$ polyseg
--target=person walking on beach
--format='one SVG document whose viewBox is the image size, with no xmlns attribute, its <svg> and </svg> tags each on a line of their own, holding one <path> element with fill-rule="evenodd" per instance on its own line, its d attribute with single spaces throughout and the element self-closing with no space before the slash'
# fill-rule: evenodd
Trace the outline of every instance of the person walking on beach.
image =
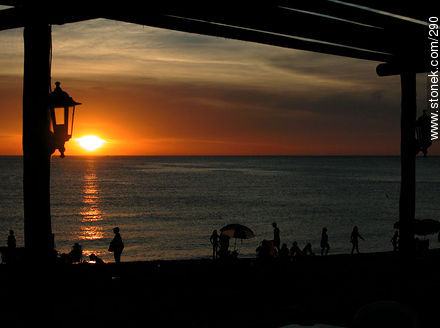
<svg viewBox="0 0 440 328">
<path fill-rule="evenodd" d="M 398 251 L 399 235 L 399 233 L 397 229 L 394 233 L 393 237 L 391 238 L 391 242 L 393 247 L 393 251 L 395 252 Z"/>
<path fill-rule="evenodd" d="M 113 239 L 110 243 L 108 251 L 113 252 L 114 254 L 115 261 L 116 263 L 120 263 L 120 259 L 124 246 L 122 239 L 119 232 L 119 227 L 114 227 L 113 231 L 115 235 Z"/>
<path fill-rule="evenodd" d="M 217 259 L 218 254 L 219 240 L 219 236 L 216 229 L 215 229 L 210 237 L 210 241 L 212 245 L 213 249 L 213 258 L 214 260 Z"/>
<path fill-rule="evenodd" d="M 352 249 L 351 254 L 353 254 L 355 249 L 358 254 L 359 254 L 359 247 L 358 249 L 359 238 L 363 240 L 365 239 L 359 234 L 357 226 L 354 226 L 351 236 L 350 242 L 352 243 Z"/>
<path fill-rule="evenodd" d="M 325 226 L 322 230 L 321 240 L 320 244 L 321 248 L 321 256 L 326 255 L 328 254 L 330 247 L 328 241 L 327 229 Z"/>
<path fill-rule="evenodd" d="M 276 222 L 273 222 L 272 225 L 274 229 L 273 230 L 274 235 L 273 242 L 274 240 L 274 245 L 277 249 L 278 253 L 280 250 L 280 231 L 278 227 Z"/>
</svg>

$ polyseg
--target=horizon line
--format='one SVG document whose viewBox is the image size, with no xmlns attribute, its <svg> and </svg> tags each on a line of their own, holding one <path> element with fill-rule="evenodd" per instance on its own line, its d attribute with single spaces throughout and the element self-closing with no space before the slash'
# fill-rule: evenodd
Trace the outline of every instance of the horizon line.
<svg viewBox="0 0 440 328">
<path fill-rule="evenodd" d="M 316 154 L 312 155 L 290 154 L 217 154 L 176 154 L 150 155 L 146 154 L 138 155 L 112 155 L 90 154 L 79 155 L 66 155 L 66 158 L 71 157 L 400 157 L 400 154 L 391 154 L 387 155 L 381 154 Z M 23 157 L 23 154 L 18 155 L 4 154 L 0 154 L 0 157 Z M 440 155 L 434 154 L 427 157 L 439 157 Z M 61 156 L 57 155 L 55 156 L 51 156 L 51 158 L 58 158 Z M 424 157 L 422 156 L 415 156 L 418 157 Z"/>
</svg>

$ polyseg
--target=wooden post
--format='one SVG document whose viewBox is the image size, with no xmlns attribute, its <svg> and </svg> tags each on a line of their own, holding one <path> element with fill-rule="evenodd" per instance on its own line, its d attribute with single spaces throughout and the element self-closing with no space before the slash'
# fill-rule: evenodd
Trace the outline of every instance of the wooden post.
<svg viewBox="0 0 440 328">
<path fill-rule="evenodd" d="M 31 260 L 48 260 L 52 254 L 53 247 L 53 237 L 51 227 L 50 200 L 50 183 L 49 118 L 48 95 L 50 91 L 51 27 L 46 23 L 31 23 L 24 28 L 24 71 L 23 94 L 23 160 L 24 226 L 25 248 Z"/>
<path fill-rule="evenodd" d="M 399 247 L 402 255 L 410 255 L 414 250 L 414 232 L 412 227 L 415 217 L 415 161 L 416 157 L 415 148 L 415 137 L 416 107 L 416 74 L 413 72 L 405 72 L 401 74 L 401 183 L 399 213 L 400 239 Z"/>
</svg>

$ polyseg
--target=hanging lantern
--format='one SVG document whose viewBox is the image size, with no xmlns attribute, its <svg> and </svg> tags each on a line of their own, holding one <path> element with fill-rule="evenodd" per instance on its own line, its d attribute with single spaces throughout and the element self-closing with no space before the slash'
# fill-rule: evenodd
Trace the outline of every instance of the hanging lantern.
<svg viewBox="0 0 440 328">
<path fill-rule="evenodd" d="M 50 119 L 51 123 L 50 124 L 51 140 L 50 151 L 51 155 L 57 149 L 58 149 L 63 159 L 64 153 L 65 150 L 64 145 L 72 136 L 75 110 L 75 106 L 82 104 L 77 102 L 76 102 L 64 91 L 60 88 L 60 82 L 55 82 L 56 86 L 53 92 L 51 92 L 49 97 Z"/>
</svg>

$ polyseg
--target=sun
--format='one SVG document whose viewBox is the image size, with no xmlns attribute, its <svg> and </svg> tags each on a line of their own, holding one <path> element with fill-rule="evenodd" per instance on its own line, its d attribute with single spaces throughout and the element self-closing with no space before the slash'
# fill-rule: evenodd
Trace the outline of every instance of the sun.
<svg viewBox="0 0 440 328">
<path fill-rule="evenodd" d="M 92 135 L 87 135 L 80 138 L 73 139 L 79 144 L 79 146 L 88 151 L 94 151 L 102 147 L 107 141 L 104 140 L 96 136 Z"/>
</svg>

